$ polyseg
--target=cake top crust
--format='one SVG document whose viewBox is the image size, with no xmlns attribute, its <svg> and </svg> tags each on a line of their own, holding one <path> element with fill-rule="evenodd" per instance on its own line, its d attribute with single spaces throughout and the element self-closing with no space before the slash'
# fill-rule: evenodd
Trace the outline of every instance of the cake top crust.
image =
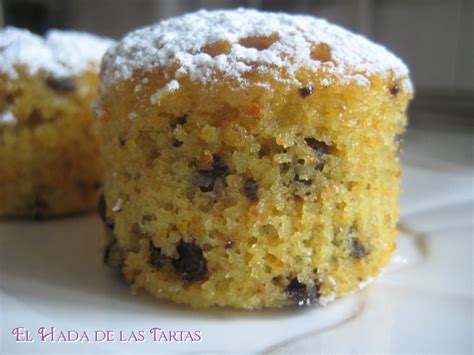
<svg viewBox="0 0 474 355">
<path fill-rule="evenodd" d="M 18 75 L 17 67 L 23 64 L 30 75 L 42 70 L 59 77 L 76 75 L 90 68 L 97 68 L 105 51 L 115 42 L 110 39 L 101 37 L 86 33 L 74 31 L 52 30 L 48 31 L 45 38 L 23 29 L 7 27 L 0 30 L 0 73 L 5 73 L 10 77 L 15 79 Z"/>
<path fill-rule="evenodd" d="M 304 15 L 292 15 L 281 13 L 261 12 L 256 10 L 239 8 L 235 10 L 199 11 L 163 21 L 154 25 L 133 31 L 127 35 L 116 45 L 110 48 L 104 57 L 102 69 L 102 90 L 117 81 L 131 79 L 135 70 L 150 71 L 160 68 L 168 69 L 176 68 L 175 74 L 171 74 L 170 81 L 186 75 L 193 81 L 211 83 L 223 77 L 237 80 L 243 86 L 250 84 L 245 78 L 245 73 L 252 71 L 271 72 L 277 80 L 298 83 L 296 72 L 303 67 L 315 71 L 323 67 L 326 73 L 348 83 L 355 81 L 362 85 L 370 85 L 368 78 L 372 75 L 391 75 L 400 80 L 406 90 L 412 90 L 407 67 L 400 59 L 383 47 L 347 30 L 321 19 Z M 322 85 L 331 85 L 329 79 L 323 79 Z"/>
</svg>

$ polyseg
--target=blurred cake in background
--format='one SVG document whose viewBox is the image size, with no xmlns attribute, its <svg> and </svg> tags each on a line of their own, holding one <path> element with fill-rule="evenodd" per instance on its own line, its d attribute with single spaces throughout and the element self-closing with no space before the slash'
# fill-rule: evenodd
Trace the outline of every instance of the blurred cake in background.
<svg viewBox="0 0 474 355">
<path fill-rule="evenodd" d="M 62 215 L 94 208 L 97 202 L 97 192 L 102 176 L 102 165 L 98 153 L 98 137 L 90 105 L 96 97 L 99 67 L 103 53 L 114 41 L 82 32 L 50 30 L 44 38 L 25 30 L 8 27 L 0 31 L 0 217 L 28 217 L 39 218 Z"/>
</svg>

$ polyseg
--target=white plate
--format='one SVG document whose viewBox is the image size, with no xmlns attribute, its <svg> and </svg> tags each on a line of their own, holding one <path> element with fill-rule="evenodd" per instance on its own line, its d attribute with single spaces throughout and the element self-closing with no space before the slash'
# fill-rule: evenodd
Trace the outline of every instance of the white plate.
<svg viewBox="0 0 474 355">
<path fill-rule="evenodd" d="M 387 352 L 472 352 L 473 315 L 473 247 L 473 191 L 472 136 L 468 133 L 451 133 L 411 129 L 408 136 L 404 157 L 401 235 L 392 263 L 376 281 L 360 292 L 335 301 L 324 308 L 285 309 L 280 311 L 246 312 L 227 310 L 196 311 L 164 302 L 158 302 L 145 294 L 131 295 L 129 288 L 118 276 L 102 267 L 100 253 L 102 226 L 95 214 L 46 222 L 0 222 L 0 297 L 1 305 L 0 352 L 5 353 L 166 353 L 187 352 L 220 353 L 231 352 L 252 353 Z M 201 342 L 154 342 L 150 328 L 161 328 L 170 339 L 170 331 L 200 331 Z M 91 341 L 65 343 L 59 332 L 69 330 L 87 334 Z M 30 331 L 31 342 L 17 342 L 12 332 L 18 326 Z M 49 337 L 42 343 L 37 330 L 42 327 L 56 327 L 55 343 Z M 94 330 L 113 332 L 115 341 L 94 342 Z M 126 340 L 140 331 L 144 331 L 145 341 L 120 341 L 120 337 Z"/>
</svg>

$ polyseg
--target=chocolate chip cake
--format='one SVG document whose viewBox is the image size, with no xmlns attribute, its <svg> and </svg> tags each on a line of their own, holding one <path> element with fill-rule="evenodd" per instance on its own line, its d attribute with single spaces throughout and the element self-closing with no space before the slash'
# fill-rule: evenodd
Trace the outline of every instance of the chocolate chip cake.
<svg viewBox="0 0 474 355">
<path fill-rule="evenodd" d="M 95 118 L 90 109 L 91 102 L 97 96 L 98 74 L 101 57 L 112 41 L 87 34 L 69 31 L 52 30 L 44 38 L 23 30 L 10 27 L 0 30 L 0 216 L 5 217 L 15 216 L 40 218 L 61 215 L 93 208 L 97 202 L 97 189 L 102 177 L 102 166 L 98 152 L 98 136 L 94 124 Z"/>
<path fill-rule="evenodd" d="M 107 52 L 102 63 L 100 97 L 101 128 L 106 174 L 100 210 L 111 236 L 104 261 L 121 269 L 134 289 L 145 289 L 156 297 L 197 307 L 226 306 L 249 309 L 295 305 L 324 304 L 330 300 L 358 289 L 387 263 L 396 245 L 400 168 L 397 154 L 399 137 L 406 124 L 406 106 L 413 94 L 408 71 L 402 61 L 382 47 L 346 30 L 314 17 L 240 9 L 229 11 L 201 11 L 164 21 L 156 25 L 134 31 Z"/>
</svg>

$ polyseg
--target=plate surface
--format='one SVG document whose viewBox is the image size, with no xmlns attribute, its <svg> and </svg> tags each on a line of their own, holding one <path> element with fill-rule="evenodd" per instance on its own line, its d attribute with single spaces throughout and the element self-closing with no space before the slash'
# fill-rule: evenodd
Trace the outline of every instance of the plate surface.
<svg viewBox="0 0 474 355">
<path fill-rule="evenodd" d="M 128 286 L 116 275 L 101 266 L 102 225 L 95 214 L 44 222 L 0 222 L 0 353 L 168 353 L 185 352 L 224 353 L 228 352 L 273 354 L 335 352 L 451 352 L 472 353 L 473 339 L 473 188 L 472 135 L 468 132 L 410 128 L 402 159 L 404 163 L 401 228 L 397 250 L 390 264 L 377 280 L 359 292 L 335 301 L 324 308 L 308 308 L 258 312 L 241 312 L 227 309 L 206 311 L 196 311 L 164 302 L 158 302 L 145 294 L 131 295 Z M 54 337 L 46 335 L 43 343 L 38 331 L 43 326 L 47 335 L 55 327 Z M 25 342 L 26 330 L 33 341 Z"/>
</svg>

